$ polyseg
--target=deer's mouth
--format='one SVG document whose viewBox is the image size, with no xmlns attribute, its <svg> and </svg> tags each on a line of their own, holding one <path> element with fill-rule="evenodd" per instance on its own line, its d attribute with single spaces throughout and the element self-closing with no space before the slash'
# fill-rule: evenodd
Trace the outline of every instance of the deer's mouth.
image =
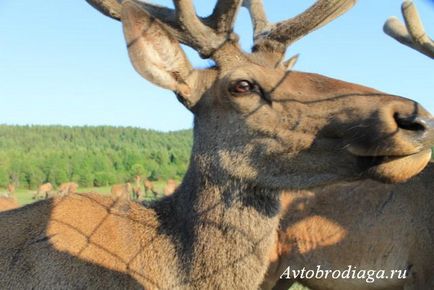
<svg viewBox="0 0 434 290">
<path fill-rule="evenodd" d="M 355 155 L 357 159 L 357 163 L 360 169 L 370 177 L 384 182 L 395 183 L 406 181 L 421 172 L 428 163 L 430 161 L 432 152 L 431 149 L 425 149 L 421 151 L 413 154 L 398 156 L 361 156 Z"/>
</svg>

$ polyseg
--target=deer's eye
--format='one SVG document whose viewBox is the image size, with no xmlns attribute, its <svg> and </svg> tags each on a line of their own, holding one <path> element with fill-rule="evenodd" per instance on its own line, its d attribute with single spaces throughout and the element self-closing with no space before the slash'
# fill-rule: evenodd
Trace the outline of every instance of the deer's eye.
<svg viewBox="0 0 434 290">
<path fill-rule="evenodd" d="M 256 86 L 252 83 L 246 80 L 239 80 L 232 85 L 230 89 L 231 92 L 237 94 L 242 94 L 254 91 L 255 87 Z"/>
</svg>

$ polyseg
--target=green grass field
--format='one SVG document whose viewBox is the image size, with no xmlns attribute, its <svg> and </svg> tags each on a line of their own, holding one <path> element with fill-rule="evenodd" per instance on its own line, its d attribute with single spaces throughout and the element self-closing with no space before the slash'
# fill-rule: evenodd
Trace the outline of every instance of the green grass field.
<svg viewBox="0 0 434 290">
<path fill-rule="evenodd" d="M 14 194 L 16 198 L 21 206 L 37 201 L 32 198 L 36 191 L 37 190 L 33 190 L 18 188 Z M 101 187 L 79 188 L 77 192 L 82 193 L 90 192 L 99 193 L 103 195 L 109 195 L 111 190 L 111 185 L 106 187 Z M 162 180 L 163 181 L 158 181 L 154 182 L 155 189 L 161 196 L 164 188 L 167 182 Z M 145 200 L 151 200 L 155 198 L 152 194 L 148 194 L 145 198 Z M 0 196 L 6 194 L 7 190 L 4 188 L 0 188 Z"/>
</svg>

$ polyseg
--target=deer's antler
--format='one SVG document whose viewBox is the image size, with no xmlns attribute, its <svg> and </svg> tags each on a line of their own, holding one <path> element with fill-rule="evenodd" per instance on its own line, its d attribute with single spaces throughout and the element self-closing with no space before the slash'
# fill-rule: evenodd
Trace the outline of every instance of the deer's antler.
<svg viewBox="0 0 434 290">
<path fill-rule="evenodd" d="M 390 17 L 386 22 L 384 26 L 384 32 L 401 43 L 414 49 L 434 59 L 434 42 L 426 33 L 416 7 L 411 0 L 405 0 L 402 5 L 402 13 L 405 21 L 405 25 L 400 22 L 396 17 Z"/>
<path fill-rule="evenodd" d="M 115 0 L 86 0 L 89 4 L 98 10 L 105 15 L 117 20 L 120 20 L 121 16 L 121 5 L 119 1 Z"/>
<path fill-rule="evenodd" d="M 249 10 L 254 28 L 254 51 L 275 53 L 280 59 L 284 54 L 287 47 L 305 35 L 317 29 L 343 14 L 355 4 L 356 0 L 319 0 L 307 10 L 291 19 L 273 24 L 268 21 L 263 6 L 262 0 L 222 0 L 218 1 L 211 15 L 205 18 L 197 17 L 192 0 L 173 0 L 176 9 L 171 9 L 152 4 L 146 2 L 132 1 L 139 5 L 149 14 L 163 23 L 174 37 L 182 43 L 195 49 L 205 58 L 213 56 L 214 59 L 219 58 L 215 53 L 227 42 L 237 43 L 238 37 L 232 32 L 236 16 L 241 4 Z M 116 19 L 120 19 L 122 0 L 86 0 L 104 14 Z M 238 50 L 233 50 L 234 54 Z"/>
<path fill-rule="evenodd" d="M 355 4 L 356 0 L 320 0 L 302 13 L 288 20 L 273 24 L 268 21 L 264 9 L 262 0 L 244 0 L 242 5 L 249 10 L 254 28 L 254 51 L 259 51 L 272 52 L 282 55 L 286 52 L 287 47 L 302 37 L 328 23 L 346 12 Z"/>
<path fill-rule="evenodd" d="M 177 38 L 180 42 L 193 48 L 199 52 L 202 57 L 207 58 L 212 56 L 227 42 L 237 43 L 238 38 L 233 32 L 233 27 L 237 13 L 241 5 L 242 0 L 224 0 L 218 1 L 211 15 L 206 18 L 200 18 L 196 14 L 192 0 L 173 0 L 176 9 L 172 9 L 145 2 L 127 0 L 138 5 L 150 15 L 163 23 L 173 36 Z M 113 18 L 119 20 L 121 16 L 122 3 L 127 1 L 117 0 L 85 0 L 104 14 Z"/>
</svg>

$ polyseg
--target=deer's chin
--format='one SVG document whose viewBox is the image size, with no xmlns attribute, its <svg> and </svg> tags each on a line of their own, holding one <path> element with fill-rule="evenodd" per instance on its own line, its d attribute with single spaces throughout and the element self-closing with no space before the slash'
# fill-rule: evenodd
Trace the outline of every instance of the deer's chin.
<svg viewBox="0 0 434 290">
<path fill-rule="evenodd" d="M 397 183 L 404 182 L 421 172 L 430 161 L 432 153 L 431 149 L 427 149 L 417 153 L 405 156 L 357 156 L 359 165 L 368 177 L 384 182 L 391 183 Z"/>
</svg>

